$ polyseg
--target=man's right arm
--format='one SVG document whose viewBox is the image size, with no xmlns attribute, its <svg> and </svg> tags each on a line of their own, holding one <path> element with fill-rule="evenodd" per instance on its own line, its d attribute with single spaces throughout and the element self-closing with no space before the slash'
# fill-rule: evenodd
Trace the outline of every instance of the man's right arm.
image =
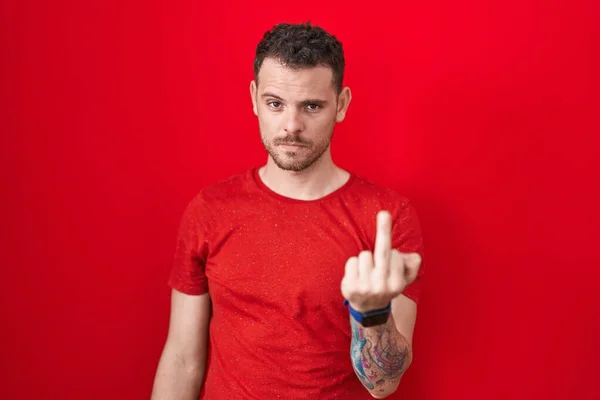
<svg viewBox="0 0 600 400">
<path fill-rule="evenodd" d="M 210 299 L 208 293 L 200 295 L 188 295 L 173 289 L 171 296 L 171 312 L 167 339 L 160 359 L 155 377 L 152 393 L 151 400 L 197 400 L 202 386 L 206 365 L 208 330 L 210 315 Z"/>
</svg>

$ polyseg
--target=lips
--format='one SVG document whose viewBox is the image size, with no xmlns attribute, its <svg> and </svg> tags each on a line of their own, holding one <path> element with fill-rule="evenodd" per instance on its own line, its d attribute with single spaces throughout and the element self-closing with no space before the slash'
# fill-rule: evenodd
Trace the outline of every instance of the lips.
<svg viewBox="0 0 600 400">
<path fill-rule="evenodd" d="M 292 143 L 279 143 L 279 145 L 287 146 L 300 147 L 304 147 L 306 146 L 300 143 L 290 142 Z"/>
</svg>

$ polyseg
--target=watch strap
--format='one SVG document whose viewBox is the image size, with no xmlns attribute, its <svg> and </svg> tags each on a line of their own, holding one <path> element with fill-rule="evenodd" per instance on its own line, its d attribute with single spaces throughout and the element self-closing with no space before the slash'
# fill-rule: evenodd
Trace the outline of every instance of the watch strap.
<svg viewBox="0 0 600 400">
<path fill-rule="evenodd" d="M 384 324 L 387 320 L 391 311 L 391 301 L 385 308 L 364 312 L 360 312 L 356 310 L 350 305 L 348 300 L 344 300 L 344 305 L 347 306 L 351 315 L 357 322 L 366 327 L 370 326 L 374 326 Z"/>
</svg>

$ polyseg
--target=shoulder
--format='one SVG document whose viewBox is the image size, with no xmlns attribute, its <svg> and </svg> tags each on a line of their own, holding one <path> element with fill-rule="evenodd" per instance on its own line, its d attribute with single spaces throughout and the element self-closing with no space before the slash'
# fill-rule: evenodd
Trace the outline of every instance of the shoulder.
<svg viewBox="0 0 600 400">
<path fill-rule="evenodd" d="M 378 183 L 362 176 L 354 174 L 353 179 L 352 189 L 347 192 L 343 204 L 348 208 L 349 214 L 355 218 L 368 243 L 374 244 L 377 229 L 376 220 L 377 213 L 384 210 L 391 214 L 392 220 L 392 242 L 394 247 L 404 252 L 421 251 L 422 245 L 420 221 L 416 210 L 408 196 L 398 189 Z"/>
<path fill-rule="evenodd" d="M 248 191 L 252 177 L 252 170 L 248 169 L 210 183 L 202 187 L 193 198 L 192 202 L 204 202 L 206 203 L 217 202 L 237 196 Z"/>
<path fill-rule="evenodd" d="M 360 202 L 362 207 L 372 208 L 375 210 L 386 209 L 390 211 L 392 215 L 396 215 L 406 208 L 412 208 L 412 203 L 408 196 L 400 190 L 396 188 L 378 183 L 371 179 L 356 173 L 352 173 L 354 182 L 353 182 L 351 191 L 354 197 Z"/>
<path fill-rule="evenodd" d="M 211 213 L 211 211 L 220 208 L 230 206 L 244 196 L 248 194 L 252 187 L 251 183 L 252 177 L 252 170 L 248 169 L 218 180 L 216 180 L 200 188 L 188 203 L 187 207 L 188 211 L 198 214 L 206 215 Z"/>
</svg>

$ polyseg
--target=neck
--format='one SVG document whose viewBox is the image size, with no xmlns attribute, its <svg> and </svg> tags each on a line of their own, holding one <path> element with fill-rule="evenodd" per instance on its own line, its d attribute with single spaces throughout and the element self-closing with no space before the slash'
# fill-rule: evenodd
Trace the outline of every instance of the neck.
<svg viewBox="0 0 600 400">
<path fill-rule="evenodd" d="M 323 197 L 333 192 L 345 184 L 349 177 L 349 173 L 338 167 L 334 164 L 329 153 L 327 153 L 305 170 L 297 172 L 283 170 L 276 165 L 270 156 L 266 164 L 259 169 L 259 175 L 264 184 L 272 190 L 280 195 L 294 199 L 303 200 L 315 200 Z"/>
</svg>

